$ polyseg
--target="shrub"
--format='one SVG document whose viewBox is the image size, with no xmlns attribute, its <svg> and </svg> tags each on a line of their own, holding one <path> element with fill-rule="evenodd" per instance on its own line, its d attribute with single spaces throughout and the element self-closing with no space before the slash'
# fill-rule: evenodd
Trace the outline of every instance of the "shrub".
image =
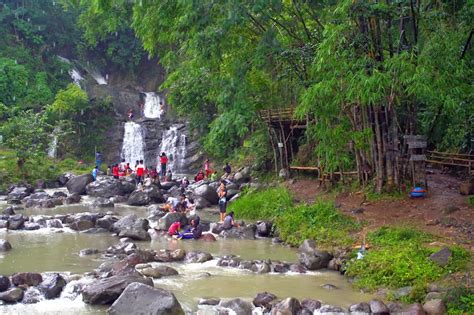
<svg viewBox="0 0 474 315">
<path fill-rule="evenodd" d="M 292 199 L 290 193 L 285 188 L 279 187 L 277 188 L 273 188 L 261 191 L 254 191 L 248 192 L 234 202 L 229 206 L 229 210 L 234 211 L 236 217 L 239 218 L 256 220 L 259 219 L 273 219 L 280 215 L 292 206 Z"/>
</svg>

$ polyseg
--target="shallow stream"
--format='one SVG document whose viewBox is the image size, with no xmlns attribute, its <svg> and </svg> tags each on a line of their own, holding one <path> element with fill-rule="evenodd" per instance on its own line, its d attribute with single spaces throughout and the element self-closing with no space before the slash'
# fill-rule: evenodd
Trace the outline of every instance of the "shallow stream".
<svg viewBox="0 0 474 315">
<path fill-rule="evenodd" d="M 197 311 L 199 299 L 203 297 L 232 298 L 238 297 L 250 300 L 259 292 L 268 291 L 282 298 L 289 297 L 317 299 L 326 304 L 348 307 L 350 304 L 370 300 L 373 296 L 355 291 L 344 277 L 336 272 L 325 271 L 302 274 L 279 274 L 275 273 L 257 274 L 240 269 L 217 267 L 215 259 L 203 264 L 193 264 L 173 263 L 167 264 L 178 270 L 179 276 L 155 279 L 155 286 L 172 291 L 187 311 Z M 50 271 L 65 272 L 73 274 L 91 271 L 103 262 L 99 255 L 79 256 L 79 250 L 86 248 L 95 248 L 102 250 L 118 242 L 118 238 L 108 233 L 96 234 L 79 233 L 65 228 L 59 231 L 55 229 L 42 229 L 35 231 L 12 231 L 0 230 L 0 238 L 6 239 L 13 245 L 13 250 L 0 255 L 0 274 L 9 275 L 15 272 L 45 272 Z M 268 259 L 292 262 L 297 262 L 297 253 L 295 249 L 276 244 L 266 239 L 252 240 L 218 240 L 214 242 L 206 242 L 190 240 L 174 240 L 162 237 L 148 242 L 137 242 L 138 247 L 158 250 L 162 248 L 206 251 L 217 257 L 231 254 L 240 256 L 245 259 Z M 88 306 L 82 302 L 81 296 L 73 300 L 67 299 L 67 292 L 63 292 L 62 298 L 52 300 L 45 300 L 32 305 L 19 304 L 0 307 L 0 314 L 83 314 L 104 313 L 107 308 Z M 45 214 L 49 215 L 91 211 L 96 211 L 85 204 L 56 207 L 52 209 L 26 209 L 21 212 L 27 215 Z M 146 218 L 146 207 L 131 207 L 118 205 L 112 210 L 121 215 L 135 213 Z M 325 284 L 335 285 L 339 289 L 329 290 L 321 287 Z M 213 212 L 208 210 L 204 216 L 212 216 Z"/>
</svg>

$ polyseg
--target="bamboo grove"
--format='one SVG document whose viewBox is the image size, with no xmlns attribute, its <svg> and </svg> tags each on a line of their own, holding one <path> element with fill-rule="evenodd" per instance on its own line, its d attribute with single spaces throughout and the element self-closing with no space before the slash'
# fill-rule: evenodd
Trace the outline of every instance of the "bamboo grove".
<svg viewBox="0 0 474 315">
<path fill-rule="evenodd" d="M 442 150 L 457 151 L 469 150 L 474 110 L 472 85 L 473 71 L 472 30 L 474 11 L 472 2 L 459 0 L 343 0 L 339 1 L 279 0 L 196 0 L 132 1 L 80 0 L 70 2 L 81 8 L 83 16 L 94 16 L 83 25 L 91 41 L 126 24 L 131 27 L 149 55 L 157 55 L 167 71 L 167 78 L 162 87 L 167 89 L 169 101 L 178 112 L 189 117 L 204 133 L 203 144 L 208 153 L 220 158 L 227 158 L 246 141 L 250 141 L 258 154 L 269 157 L 268 138 L 256 114 L 261 109 L 294 106 L 298 117 L 310 117 L 304 140 L 299 141 L 301 146 L 310 145 L 314 162 L 326 172 L 357 170 L 361 184 L 372 184 L 377 192 L 399 188 L 406 179 L 407 170 L 405 135 L 426 135 L 430 147 Z"/>
</svg>

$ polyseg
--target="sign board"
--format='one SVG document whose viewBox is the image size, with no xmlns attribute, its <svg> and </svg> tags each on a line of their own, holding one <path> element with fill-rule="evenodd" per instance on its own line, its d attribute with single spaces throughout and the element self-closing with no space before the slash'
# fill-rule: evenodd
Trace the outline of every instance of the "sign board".
<svg viewBox="0 0 474 315">
<path fill-rule="evenodd" d="M 279 142 L 278 145 L 279 148 L 283 148 L 283 143 Z"/>
<path fill-rule="evenodd" d="M 422 154 L 420 155 L 411 155 L 410 157 L 410 161 L 425 161 L 426 159 L 426 155 Z"/>
<path fill-rule="evenodd" d="M 419 140 L 417 141 L 407 141 L 408 147 L 410 149 L 422 149 L 427 147 L 427 143 L 428 142 Z"/>
</svg>

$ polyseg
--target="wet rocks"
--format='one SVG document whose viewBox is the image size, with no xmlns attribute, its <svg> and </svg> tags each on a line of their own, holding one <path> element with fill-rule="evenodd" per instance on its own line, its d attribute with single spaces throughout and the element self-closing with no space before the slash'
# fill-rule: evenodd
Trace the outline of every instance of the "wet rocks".
<svg viewBox="0 0 474 315">
<path fill-rule="evenodd" d="M 7 240 L 1 239 L 0 240 L 0 252 L 5 252 L 11 250 L 12 248 L 11 244 Z"/>
<path fill-rule="evenodd" d="M 145 268 L 139 269 L 139 273 L 143 275 L 144 276 L 154 278 L 161 278 L 162 275 L 161 274 L 158 270 L 152 267 L 149 267 Z"/>
<path fill-rule="evenodd" d="M 110 215 L 105 215 L 105 216 L 101 218 L 96 221 L 96 225 L 101 228 L 103 228 L 110 231 L 112 230 L 114 223 L 115 223 L 119 220 L 115 217 Z"/>
<path fill-rule="evenodd" d="M 80 250 L 79 255 L 82 256 L 87 256 L 97 254 L 99 253 L 99 250 L 95 248 L 88 248 Z"/>
<path fill-rule="evenodd" d="M 28 185 L 23 185 L 25 186 L 14 186 L 10 191 L 7 196 L 7 201 L 14 200 L 21 200 L 33 193 L 34 189 L 32 186 Z"/>
<path fill-rule="evenodd" d="M 187 263 L 203 263 L 205 262 L 213 259 L 212 255 L 209 253 L 198 251 L 191 251 L 187 253 L 186 254 L 184 260 Z"/>
<path fill-rule="evenodd" d="M 157 228 L 161 230 L 167 231 L 173 222 L 180 221 L 182 227 L 188 224 L 188 220 L 184 214 L 175 212 L 173 213 L 167 213 L 166 215 L 159 219 Z"/>
<path fill-rule="evenodd" d="M 256 231 L 258 236 L 263 237 L 269 237 L 271 233 L 272 227 L 272 222 L 266 221 L 258 221 L 256 225 Z"/>
<path fill-rule="evenodd" d="M 208 242 L 212 242 L 216 241 L 216 240 L 215 236 L 211 233 L 204 233 L 199 239 L 199 240 Z"/>
<path fill-rule="evenodd" d="M 26 272 L 22 272 L 20 273 L 16 273 L 12 275 L 11 279 L 12 283 L 16 286 L 24 285 L 31 286 L 36 286 L 40 284 L 43 280 L 42 275 L 38 273 Z"/>
<path fill-rule="evenodd" d="M 149 223 L 147 219 L 139 218 L 137 218 L 131 225 L 127 226 L 121 228 L 118 234 L 119 237 L 126 237 L 130 238 L 134 240 L 140 240 L 147 241 L 151 240 L 151 238 L 148 232 L 149 227 Z"/>
<path fill-rule="evenodd" d="M 302 308 L 307 310 L 312 314 L 321 307 L 321 302 L 316 300 L 310 299 L 305 299 L 301 301 L 301 306 Z"/>
<path fill-rule="evenodd" d="M 70 195 L 64 200 L 65 204 L 73 204 L 80 203 L 81 199 L 81 195 L 77 193 L 74 193 Z"/>
<path fill-rule="evenodd" d="M 369 304 L 364 302 L 360 303 L 354 304 L 349 307 L 349 311 L 351 312 L 364 313 L 371 313 L 371 309 Z"/>
<path fill-rule="evenodd" d="M 272 315 L 287 314 L 298 314 L 301 309 L 301 305 L 299 301 L 297 299 L 289 297 L 285 299 L 277 304 L 272 308 Z"/>
<path fill-rule="evenodd" d="M 369 302 L 371 313 L 381 315 L 388 315 L 390 312 L 388 308 L 382 301 L 375 299 L 374 299 Z"/>
<path fill-rule="evenodd" d="M 181 249 L 177 249 L 173 251 L 169 250 L 161 249 L 163 250 L 158 251 L 154 258 L 155 261 L 162 262 L 170 262 L 181 261 L 185 259 L 186 253 L 185 251 Z"/>
<path fill-rule="evenodd" d="M 83 217 L 85 218 L 79 218 L 71 223 L 70 226 L 71 229 L 78 231 L 82 231 L 87 230 L 94 227 L 95 225 L 95 223 L 89 218 Z"/>
<path fill-rule="evenodd" d="M 14 303 L 22 300 L 24 295 L 23 289 L 15 287 L 17 288 L 12 288 L 4 292 L 1 292 L 0 295 L 0 300 L 9 303 Z"/>
<path fill-rule="evenodd" d="M 102 208 L 109 208 L 114 207 L 114 204 L 110 199 L 106 198 L 100 197 L 96 199 L 95 199 L 92 204 L 93 207 Z"/>
<path fill-rule="evenodd" d="M 17 230 L 23 228 L 25 223 L 26 219 L 22 214 L 19 214 L 11 216 L 8 219 L 8 228 L 11 230 Z"/>
<path fill-rule="evenodd" d="M 316 270 L 328 267 L 329 262 L 333 257 L 329 253 L 325 251 L 318 250 L 314 241 L 310 240 L 305 240 L 299 249 L 299 262 L 309 270 Z"/>
<path fill-rule="evenodd" d="M 44 299 L 43 295 L 37 287 L 28 287 L 24 293 L 24 294 L 23 298 L 21 302 L 25 304 L 32 304 L 37 303 Z"/>
<path fill-rule="evenodd" d="M 132 283 L 127 286 L 123 292 L 108 310 L 108 314 L 114 315 L 115 314 L 159 314 L 180 315 L 185 313 L 174 295 L 166 290 L 153 287 L 153 284 L 149 285 L 141 283 Z"/>
<path fill-rule="evenodd" d="M 178 275 L 178 271 L 168 266 L 164 266 L 160 265 L 156 266 L 151 266 L 149 265 L 144 268 L 137 268 L 139 267 L 137 264 L 136 268 L 141 274 L 155 278 L 165 277 Z"/>
<path fill-rule="evenodd" d="M 63 289 L 66 285 L 66 281 L 61 275 L 57 273 L 52 273 L 54 274 L 49 274 L 45 275 L 44 279 L 38 287 L 38 288 L 43 294 L 46 299 L 53 299 L 59 297 Z"/>
<path fill-rule="evenodd" d="M 338 289 L 338 287 L 334 285 L 330 284 L 325 284 L 321 286 L 323 289 L 330 290 L 334 290 Z"/>
<path fill-rule="evenodd" d="M 2 292 L 6 290 L 10 287 L 10 281 L 8 277 L 1 275 L 0 276 L 0 292 Z"/>
<path fill-rule="evenodd" d="M 97 280 L 85 287 L 82 293 L 83 301 L 88 304 L 97 305 L 109 304 L 114 302 L 118 298 L 128 285 L 135 282 L 142 283 L 149 286 L 153 286 L 153 281 L 149 278 L 145 278 L 137 273 L 131 273 L 129 274 L 116 275 L 108 278 Z"/>
<path fill-rule="evenodd" d="M 340 307 L 331 305 L 322 305 L 319 309 L 319 313 L 345 313 L 344 309 Z"/>
<path fill-rule="evenodd" d="M 86 186 L 94 181 L 92 175 L 90 174 L 86 174 L 82 175 L 73 177 L 67 182 L 66 186 L 70 194 L 77 194 L 81 195 L 86 194 Z"/>
<path fill-rule="evenodd" d="M 253 300 L 253 304 L 257 307 L 263 307 L 263 308 L 268 310 L 272 308 L 271 302 L 272 302 L 277 299 L 276 295 L 273 294 L 268 292 L 261 292 L 263 293 L 258 293 L 256 297 Z"/>
<path fill-rule="evenodd" d="M 223 231 L 219 233 L 219 236 L 225 239 L 246 239 L 251 240 L 255 239 L 255 237 L 256 225 L 252 224 L 250 224 L 250 225 L 238 227 L 234 227 L 228 230 L 223 230 Z"/>
<path fill-rule="evenodd" d="M 214 306 L 219 304 L 221 300 L 217 298 L 201 298 L 198 303 L 200 305 L 210 305 Z"/>
<path fill-rule="evenodd" d="M 214 189 L 210 186 L 206 184 L 203 184 L 199 186 L 194 190 L 194 194 L 199 197 L 203 198 L 215 206 L 218 202 L 219 198 L 217 194 L 216 189 Z"/>
<path fill-rule="evenodd" d="M 452 254 L 451 250 L 447 247 L 444 247 L 437 252 L 436 252 L 429 256 L 430 260 L 442 267 L 446 266 L 449 262 L 449 260 L 452 255 Z"/>
<path fill-rule="evenodd" d="M 49 219 L 51 220 L 46 220 L 46 226 L 50 228 L 56 228 L 60 229 L 63 228 L 63 225 L 61 220 L 57 219 Z"/>
<path fill-rule="evenodd" d="M 8 207 L 4 209 L 3 208 L 2 214 L 7 215 L 15 215 L 15 213 L 14 208 L 10 206 L 11 207 Z"/>
<path fill-rule="evenodd" d="M 86 187 L 86 191 L 87 195 L 95 197 L 108 198 L 118 195 L 123 195 L 122 184 L 120 180 L 112 177 L 103 176 L 99 176 L 96 181 L 89 183 Z"/>
<path fill-rule="evenodd" d="M 228 300 L 219 302 L 219 306 L 223 308 L 227 308 L 235 312 L 235 315 L 245 315 L 252 314 L 252 310 L 253 308 L 251 304 L 250 303 L 239 298 Z"/>
</svg>

